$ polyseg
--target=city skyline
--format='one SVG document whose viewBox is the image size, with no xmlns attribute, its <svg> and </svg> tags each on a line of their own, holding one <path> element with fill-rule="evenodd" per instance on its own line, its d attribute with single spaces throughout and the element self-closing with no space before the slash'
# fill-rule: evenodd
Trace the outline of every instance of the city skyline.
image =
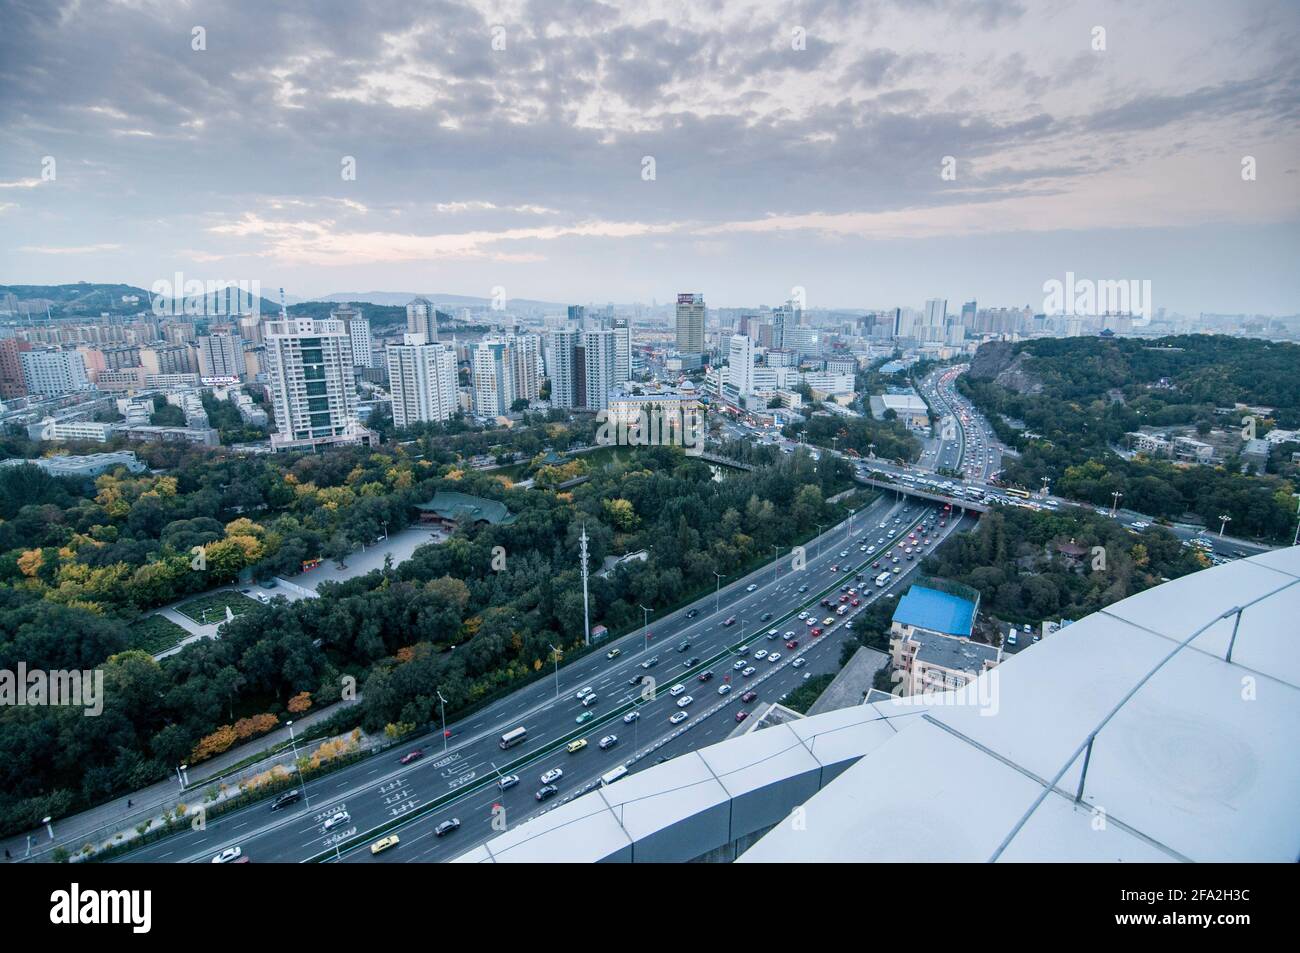
<svg viewBox="0 0 1300 953">
<path fill-rule="evenodd" d="M 1158 5 L 1139 11 L 1106 2 L 1078 12 L 1061 5 L 936 1 L 916 8 L 890 2 L 764 8 L 645 5 L 634 12 L 578 2 L 547 13 L 526 4 L 496 12 L 450 1 L 422 20 L 398 4 L 311 6 L 271 14 L 239 4 L 193 11 L 106 5 L 7 5 L 10 28 L 0 40 L 11 95 L 0 102 L 0 217 L 6 282 L 126 281 L 144 287 L 179 270 L 199 278 L 253 278 L 305 298 L 365 287 L 552 300 L 669 301 L 678 288 L 700 288 L 712 308 L 783 302 L 800 286 L 810 309 L 916 305 L 930 297 L 1041 307 L 1045 284 L 1071 273 L 1099 280 L 1151 280 L 1155 307 L 1181 312 L 1295 314 L 1300 287 L 1291 264 L 1300 234 L 1300 170 L 1296 155 L 1297 68 L 1291 61 L 1300 19 L 1287 3 Z"/>
</svg>

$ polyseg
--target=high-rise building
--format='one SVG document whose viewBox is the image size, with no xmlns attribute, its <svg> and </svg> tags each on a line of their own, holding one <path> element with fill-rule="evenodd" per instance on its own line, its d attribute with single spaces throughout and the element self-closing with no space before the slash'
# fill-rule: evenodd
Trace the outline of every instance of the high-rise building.
<svg viewBox="0 0 1300 953">
<path fill-rule="evenodd" d="M 615 381 L 620 383 L 632 380 L 632 334 L 629 318 L 613 318 L 613 331 L 615 343 Z"/>
<path fill-rule="evenodd" d="M 28 393 L 24 375 L 21 354 L 31 350 L 31 346 L 28 342 L 14 338 L 2 338 L 0 342 L 0 400 L 24 396 Z"/>
<path fill-rule="evenodd" d="M 406 305 L 407 325 L 407 333 L 424 334 L 426 342 L 433 343 L 438 341 L 437 311 L 428 299 L 421 297 L 416 297 Z"/>
<path fill-rule="evenodd" d="M 510 346 L 512 374 L 512 386 L 515 399 L 535 400 L 540 396 L 541 384 L 541 342 L 538 335 L 530 333 L 519 333 L 506 336 Z"/>
<path fill-rule="evenodd" d="M 230 377 L 242 379 L 246 372 L 244 356 L 244 342 L 239 336 L 227 333 L 205 335 L 198 339 L 200 374 L 205 377 Z"/>
<path fill-rule="evenodd" d="M 331 310 L 330 315 L 332 319 L 343 321 L 348 332 L 350 342 L 354 370 L 375 367 L 372 344 L 370 322 L 360 311 L 350 306 L 344 306 Z"/>
<path fill-rule="evenodd" d="M 976 301 L 972 300 L 963 304 L 961 315 L 961 320 L 962 326 L 969 329 L 973 329 L 976 324 L 978 310 Z"/>
<path fill-rule="evenodd" d="M 192 374 L 199 371 L 195 357 L 195 348 L 189 344 L 179 344 L 175 345 L 157 345 L 140 349 L 140 363 L 145 369 L 147 375 L 174 374 Z"/>
<path fill-rule="evenodd" d="M 49 397 L 90 389 L 91 385 L 82 354 L 75 350 L 30 350 L 20 352 L 19 357 L 21 361 L 24 384 L 28 394 Z"/>
<path fill-rule="evenodd" d="M 458 383 L 454 349 L 440 343 L 428 343 L 422 334 L 406 333 L 402 345 L 390 345 L 387 349 L 387 362 L 394 424 L 401 428 L 417 422 L 443 421 L 454 415 L 458 409 L 457 395 Z"/>
<path fill-rule="evenodd" d="M 496 417 L 508 414 L 515 399 L 513 384 L 513 361 L 510 342 L 499 338 L 487 338 L 473 345 L 471 364 L 471 381 L 474 411 L 479 417 Z"/>
<path fill-rule="evenodd" d="M 746 335 L 737 334 L 730 338 L 728 357 L 727 382 L 742 398 L 748 396 L 753 391 L 754 375 L 754 359 L 755 353 L 753 340 Z"/>
<path fill-rule="evenodd" d="M 374 435 L 360 426 L 357 417 L 357 398 L 351 358 L 351 342 L 344 323 L 338 320 L 282 317 L 265 325 L 266 348 L 265 361 L 277 431 L 271 435 L 272 449 L 311 449 L 318 446 L 342 443 L 373 443 Z"/>
<path fill-rule="evenodd" d="M 618 387 L 615 331 L 582 331 L 575 328 L 551 333 L 548 351 L 552 406 L 557 408 L 597 412 L 608 408 L 610 391 Z"/>
<path fill-rule="evenodd" d="M 676 312 L 676 345 L 679 352 L 685 354 L 699 354 L 704 352 L 706 307 L 703 295 L 698 293 L 679 293 L 677 297 Z"/>
</svg>

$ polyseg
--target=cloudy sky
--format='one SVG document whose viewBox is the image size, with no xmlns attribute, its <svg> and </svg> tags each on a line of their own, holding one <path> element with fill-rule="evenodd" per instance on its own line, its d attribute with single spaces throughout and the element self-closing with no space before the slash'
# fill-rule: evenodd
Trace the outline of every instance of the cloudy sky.
<svg viewBox="0 0 1300 953">
<path fill-rule="evenodd" d="M 595 3 L 578 0 L 485 3 L 456 0 L 237 2 L 0 0 L 0 284 L 119 280 L 145 287 L 178 271 L 200 279 L 256 280 L 299 296 L 370 290 L 439 292 L 584 302 L 669 300 L 678 290 L 701 290 L 718 307 L 780 302 L 801 285 L 811 306 L 919 306 L 925 297 L 1042 307 L 1044 281 L 1065 276 L 1151 279 L 1155 305 L 1185 312 L 1300 312 L 1300 5 L 1293 0 L 1172 0 L 1141 3 L 1064 0 L 840 0 Z M 1243 180 L 1243 157 L 1253 157 L 1254 180 Z"/>
</svg>

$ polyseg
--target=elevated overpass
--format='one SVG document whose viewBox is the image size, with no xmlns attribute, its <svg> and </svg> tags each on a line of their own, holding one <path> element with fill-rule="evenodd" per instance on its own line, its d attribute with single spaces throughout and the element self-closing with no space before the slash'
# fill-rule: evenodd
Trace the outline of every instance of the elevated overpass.
<svg viewBox="0 0 1300 953">
<path fill-rule="evenodd" d="M 935 503 L 951 504 L 955 511 L 979 513 L 989 512 L 989 506 L 984 503 L 958 496 L 950 496 L 928 489 L 913 487 L 901 482 L 885 481 L 870 477 L 856 476 L 858 482 L 882 490 L 891 491 Z"/>
</svg>

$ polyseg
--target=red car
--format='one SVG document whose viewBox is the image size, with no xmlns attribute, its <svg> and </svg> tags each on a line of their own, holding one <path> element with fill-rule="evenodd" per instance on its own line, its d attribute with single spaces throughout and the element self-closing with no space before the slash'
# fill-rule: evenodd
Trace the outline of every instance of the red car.
<svg viewBox="0 0 1300 953">
<path fill-rule="evenodd" d="M 821 635 L 823 630 L 819 627 L 815 627 L 811 629 L 811 634 L 813 637 L 817 637 Z"/>
<path fill-rule="evenodd" d="M 830 570 L 833 572 L 837 572 L 839 568 L 837 564 L 830 566 Z"/>
<path fill-rule="evenodd" d="M 796 648 L 799 644 L 798 640 L 793 640 L 793 639 L 786 642 L 786 648 L 792 650 Z"/>
<path fill-rule="evenodd" d="M 872 568 L 879 569 L 880 567 L 880 562 L 881 561 L 877 560 L 872 564 Z"/>
<path fill-rule="evenodd" d="M 400 759 L 399 763 L 403 765 L 409 764 L 423 757 L 423 751 L 420 749 L 415 749 L 404 756 Z"/>
<path fill-rule="evenodd" d="M 757 699 L 756 692 L 751 690 L 744 693 L 741 697 L 741 701 L 744 703 L 750 703 Z"/>
<path fill-rule="evenodd" d="M 745 710 L 741 710 L 736 713 L 735 720 L 737 722 L 741 722 L 745 720 L 748 716 L 749 712 Z"/>
<path fill-rule="evenodd" d="M 851 605 L 854 607 L 858 607 L 860 604 L 860 600 L 857 598 L 853 598 L 851 601 Z"/>
<path fill-rule="evenodd" d="M 841 595 L 839 599 L 839 603 L 844 603 L 848 601 L 849 597 L 846 595 Z"/>
</svg>

